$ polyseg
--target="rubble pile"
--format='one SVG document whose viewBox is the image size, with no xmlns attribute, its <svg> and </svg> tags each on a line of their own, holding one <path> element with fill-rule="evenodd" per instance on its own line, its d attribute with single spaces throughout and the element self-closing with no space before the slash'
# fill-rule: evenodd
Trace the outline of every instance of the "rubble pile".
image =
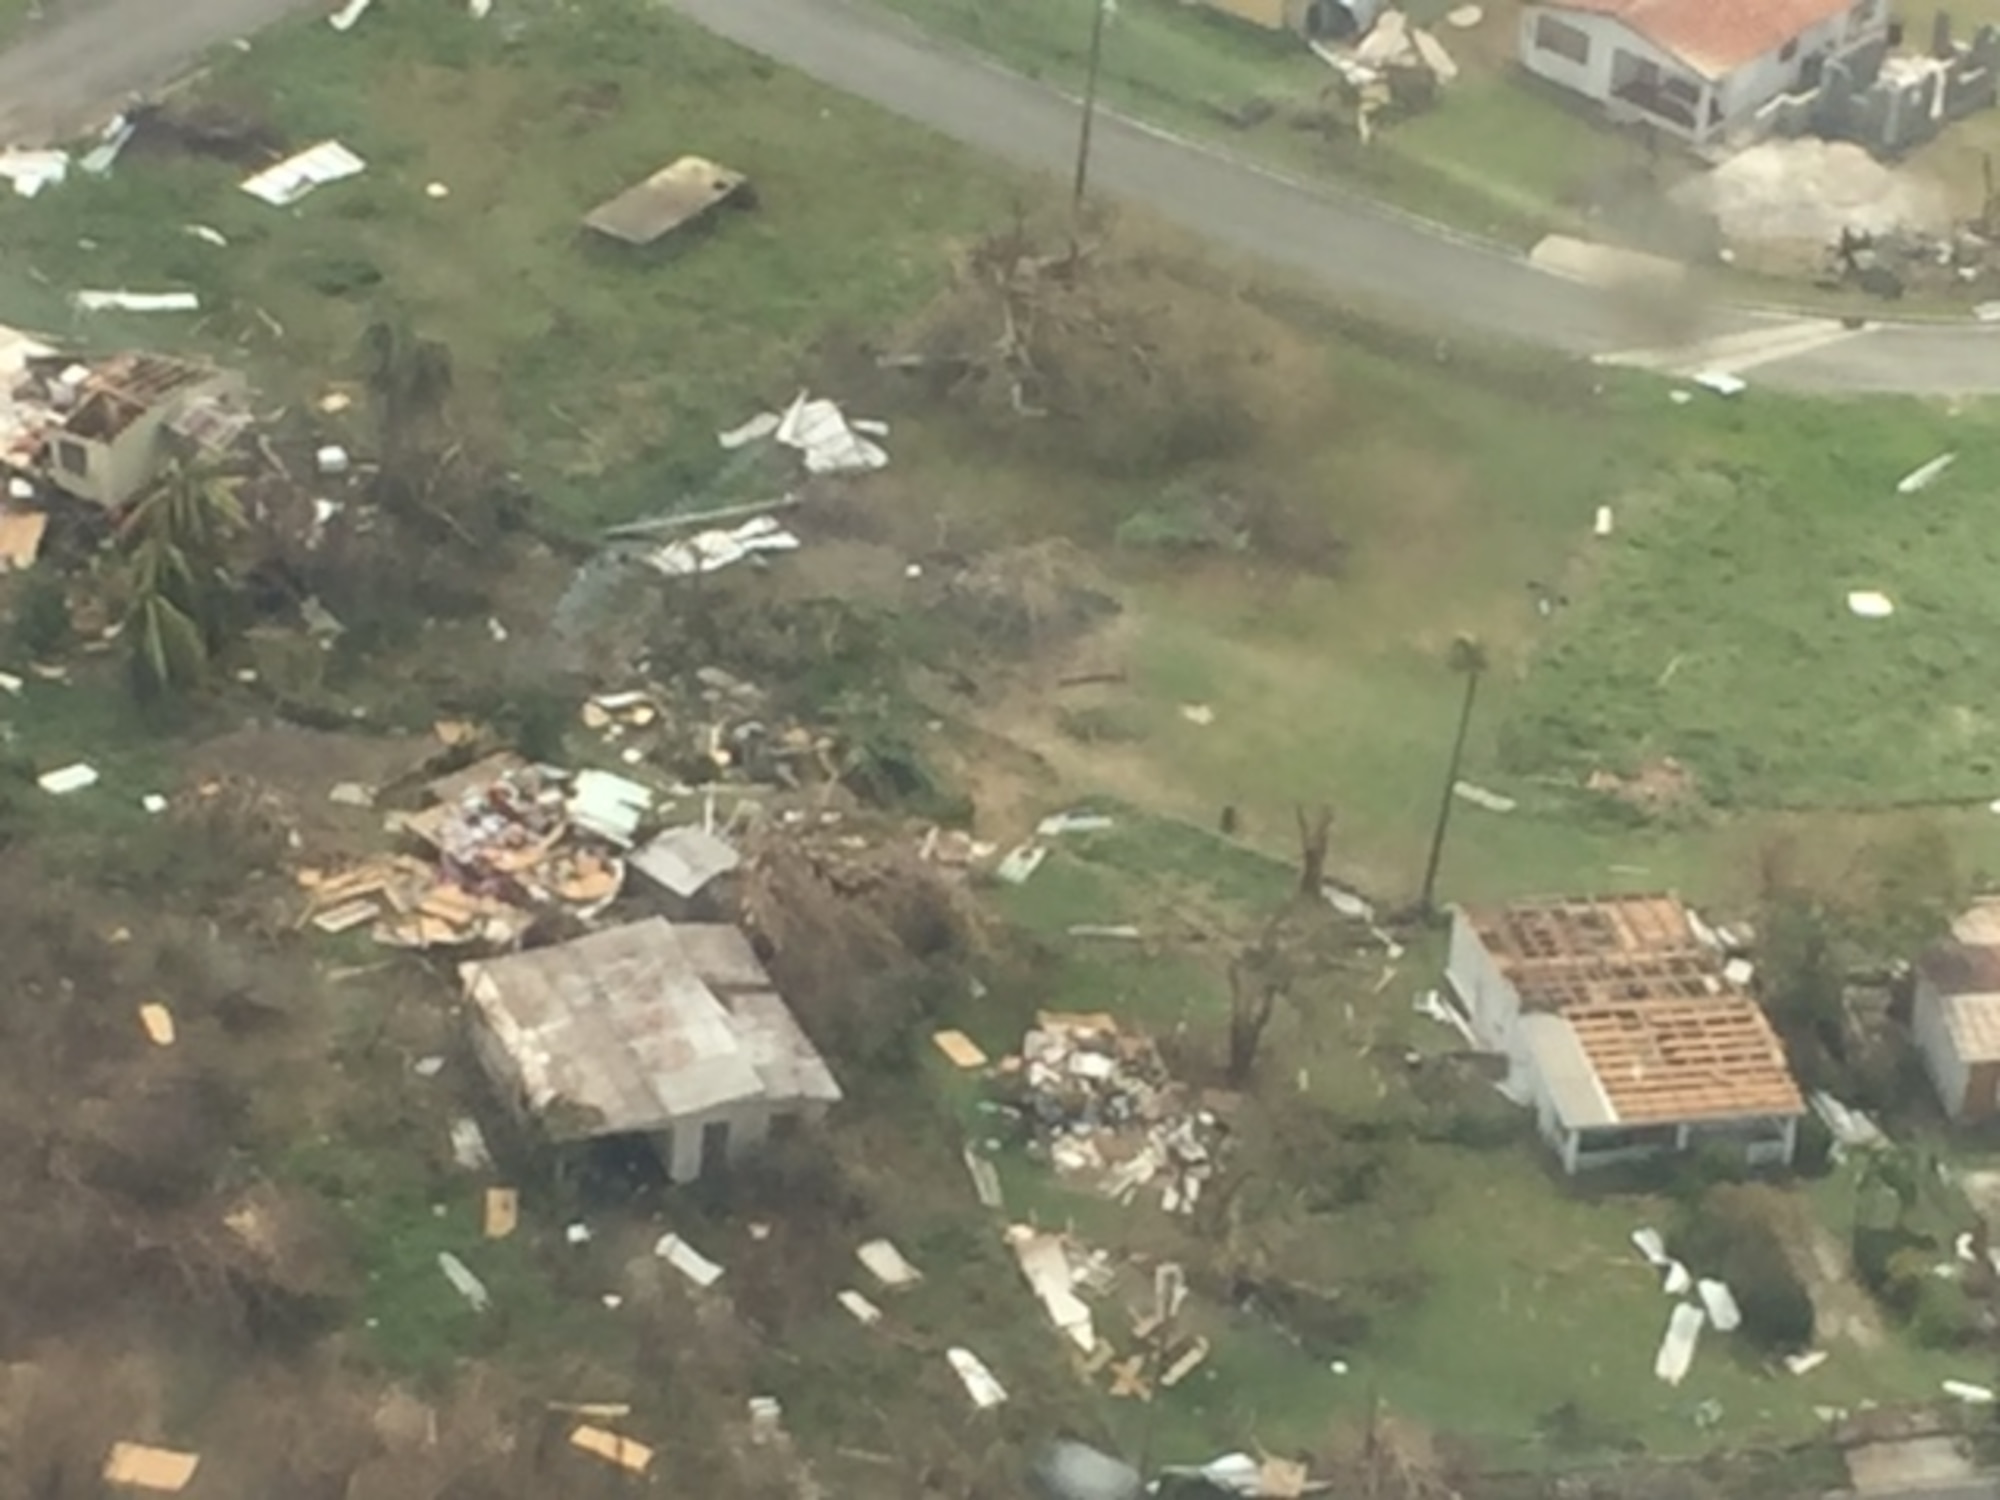
<svg viewBox="0 0 2000 1500">
<path fill-rule="evenodd" d="M 837 779 L 834 738 L 808 725 L 778 722 L 771 714 L 767 693 L 719 668 L 705 667 L 696 672 L 692 688 L 679 690 L 653 681 L 623 691 L 595 694 L 582 705 L 581 720 L 628 765 L 652 764 L 692 781 L 724 781 L 791 788 Z"/>
<path fill-rule="evenodd" d="M 1062 1174 L 1096 1178 L 1098 1189 L 1122 1202 L 1131 1202 L 1141 1191 L 1158 1189 L 1162 1208 L 1171 1213 L 1190 1213 L 1216 1167 L 1225 1129 L 1217 1115 L 1202 1107 L 1192 1091 L 1172 1079 L 1150 1038 L 1121 1029 L 1112 1016 L 1042 1013 L 1023 1041 L 1020 1057 L 1002 1063 L 1002 1074 L 1020 1088 L 1014 1103 L 1037 1146 Z"/>
<path fill-rule="evenodd" d="M 615 849 L 627 843 L 652 795 L 637 785 L 599 772 L 571 773 L 502 754 L 432 785 L 433 805 L 391 818 L 391 827 L 420 845 L 427 857 L 399 853 L 336 873 L 303 869 L 298 880 L 309 892 L 307 918 L 322 931 L 338 934 L 371 922 L 371 936 L 389 946 L 419 948 L 460 946 L 480 942 L 504 947 L 518 941 L 541 911 L 564 908 L 587 921 L 607 907 L 623 887 L 625 866 Z"/>
</svg>

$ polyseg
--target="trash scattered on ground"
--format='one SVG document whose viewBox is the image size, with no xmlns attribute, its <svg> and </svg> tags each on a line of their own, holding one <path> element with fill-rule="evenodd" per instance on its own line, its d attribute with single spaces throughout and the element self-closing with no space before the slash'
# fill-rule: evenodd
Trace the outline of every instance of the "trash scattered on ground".
<svg viewBox="0 0 2000 1500">
<path fill-rule="evenodd" d="M 1005 1235 L 1023 1274 L 1056 1329 L 1088 1355 L 1097 1343 L 1091 1310 L 1075 1292 L 1076 1274 L 1071 1262 L 1072 1248 L 1066 1236 L 1041 1232 L 1026 1224 L 1012 1225 Z"/>
<path fill-rule="evenodd" d="M 981 1360 L 969 1351 L 960 1346 L 946 1350 L 946 1358 L 976 1407 L 986 1410 L 999 1405 L 1007 1401 L 1007 1392 Z"/>
<path fill-rule="evenodd" d="M 1020 846 L 1008 853 L 995 869 L 995 877 L 1008 885 L 1022 885 L 1041 867 L 1048 854 L 1046 847 L 1032 844 Z"/>
<path fill-rule="evenodd" d="M 1656 1356 L 1654 1371 L 1656 1378 L 1671 1386 L 1677 1386 L 1683 1381 L 1691 1366 L 1705 1317 L 1703 1310 L 1691 1303 L 1676 1303 L 1670 1315 L 1668 1326 Z"/>
<path fill-rule="evenodd" d="M 933 1040 L 938 1049 L 956 1066 L 962 1069 L 978 1069 L 987 1065 L 988 1057 L 964 1032 L 953 1029 L 934 1033 Z"/>
<path fill-rule="evenodd" d="M 1375 914 L 1372 904 L 1357 893 L 1329 882 L 1321 885 L 1321 895 L 1340 915 L 1356 920 L 1373 922 Z"/>
<path fill-rule="evenodd" d="M 1955 1399 L 1968 1404 L 1988 1405 L 1996 1403 L 1996 1394 L 1991 1388 L 1963 1381 L 1946 1380 L 1941 1383 L 1941 1389 Z"/>
<path fill-rule="evenodd" d="M 249 177 L 240 184 L 242 190 L 275 207 L 292 207 L 318 188 L 362 173 L 366 168 L 365 162 L 336 139 L 319 143 Z"/>
<path fill-rule="evenodd" d="M 648 1446 L 608 1430 L 587 1424 L 580 1424 L 570 1434 L 570 1443 L 579 1450 L 635 1473 L 643 1473 L 651 1466 L 654 1451 Z"/>
<path fill-rule="evenodd" d="M 1693 383 L 1724 398 L 1733 398 L 1748 389 L 1748 382 L 1729 372 L 1718 370 L 1698 372 L 1690 377 Z"/>
<path fill-rule="evenodd" d="M 761 1445 L 772 1441 L 782 1434 L 782 1405 L 776 1398 L 765 1396 L 752 1396 L 747 1402 L 751 1441 Z"/>
<path fill-rule="evenodd" d="M 184 311 L 198 311 L 200 306 L 198 295 L 190 291 L 177 291 L 146 293 L 121 290 L 86 290 L 75 293 L 73 300 L 78 309 L 86 312 L 115 311 L 138 313 Z"/>
<path fill-rule="evenodd" d="M 210 226 L 199 224 L 189 224 L 183 227 L 186 233 L 212 246 L 219 248 L 227 248 L 229 241 L 221 232 Z"/>
<path fill-rule="evenodd" d="M 1811 1350 L 1784 1356 L 1784 1363 L 1793 1376 L 1802 1376 L 1824 1364 L 1829 1356 L 1826 1350 Z"/>
<path fill-rule="evenodd" d="M 1648 1263 L 1659 1269 L 1664 1269 L 1673 1262 L 1666 1252 L 1663 1238 L 1658 1231 L 1648 1226 L 1633 1230 L 1630 1237 L 1631 1241 Z"/>
<path fill-rule="evenodd" d="M 1741 1326 L 1741 1312 L 1730 1288 L 1722 1281 L 1711 1278 L 1703 1278 L 1697 1284 L 1697 1291 L 1707 1315 L 1710 1326 L 1723 1333 L 1732 1332 Z"/>
<path fill-rule="evenodd" d="M 45 513 L 38 511 L 0 510 L 0 572 L 21 571 L 32 567 L 37 559 L 46 530 L 48 518 Z"/>
<path fill-rule="evenodd" d="M 1081 811 L 1067 811 L 1046 816 L 1037 824 L 1036 833 L 1038 837 L 1051 838 L 1069 834 L 1105 831 L 1114 827 L 1114 820 L 1109 816 Z"/>
<path fill-rule="evenodd" d="M 574 1221 L 565 1226 L 565 1242 L 573 1246 L 579 1246 L 590 1243 L 593 1237 L 591 1229 L 587 1223 L 580 1221 Z"/>
<path fill-rule="evenodd" d="M 1034 1150 L 1049 1159 L 1060 1174 L 1094 1178 L 1100 1191 L 1128 1202 L 1143 1188 L 1157 1188 L 1166 1212 L 1191 1212 L 1215 1165 L 1224 1130 L 1219 1118 L 1201 1106 L 1193 1091 L 1171 1079 L 1150 1037 L 1122 1030 L 1112 1016 L 1042 1013 L 1023 1040 L 1020 1058 L 1002 1061 L 994 1085 L 1003 1107 L 1016 1111 Z"/>
<path fill-rule="evenodd" d="M 707 1289 L 724 1275 L 724 1267 L 703 1256 L 677 1234 L 669 1233 L 662 1236 L 655 1246 L 655 1255 L 665 1260 L 697 1287 Z"/>
<path fill-rule="evenodd" d="M 491 1307 L 491 1296 L 484 1284 L 460 1259 L 450 1252 L 442 1251 L 437 1254 L 437 1265 L 451 1285 L 475 1311 L 484 1312 Z"/>
<path fill-rule="evenodd" d="M 518 1224 L 519 1212 L 519 1196 L 517 1188 L 489 1187 L 485 1193 L 483 1223 L 485 1236 L 490 1239 L 504 1239 L 513 1234 Z"/>
<path fill-rule="evenodd" d="M 880 1322 L 883 1316 L 882 1311 L 859 1292 L 851 1289 L 844 1289 L 836 1294 L 836 1301 L 864 1326 L 871 1326 Z"/>
<path fill-rule="evenodd" d="M 652 809 L 653 795 L 650 788 L 614 774 L 595 770 L 584 770 L 576 775 L 565 809 L 573 826 L 621 848 L 629 848 L 645 815 Z"/>
<path fill-rule="evenodd" d="M 1449 1027 L 1459 1034 L 1469 1047 L 1475 1045 L 1469 1022 L 1442 998 L 1439 990 L 1431 989 L 1423 992 L 1413 1001 L 1413 1007 L 1418 1013 Z"/>
<path fill-rule="evenodd" d="M 360 809 L 368 809 L 374 806 L 375 796 L 371 789 L 358 783 L 344 782 L 329 788 L 328 799 L 333 804 Z"/>
<path fill-rule="evenodd" d="M 1507 813 L 1515 810 L 1518 805 L 1515 799 L 1494 792 L 1470 782 L 1459 781 L 1454 783 L 1453 790 L 1454 795 L 1465 801 L 1497 813 Z"/>
<path fill-rule="evenodd" d="M 1075 938 L 1123 941 L 1139 941 L 1142 937 L 1141 928 L 1131 924 L 1073 924 L 1066 928 L 1067 935 Z"/>
<path fill-rule="evenodd" d="M 979 1153 L 972 1145 L 968 1144 L 962 1149 L 962 1156 L 973 1184 L 976 1198 L 984 1209 L 999 1209 L 1004 1207 L 1004 1198 L 997 1168 L 991 1159 Z"/>
<path fill-rule="evenodd" d="M 94 786 L 100 779 L 98 771 L 87 763 L 78 762 L 43 774 L 37 778 L 37 785 L 49 795 L 67 795 Z"/>
<path fill-rule="evenodd" d="M 809 474 L 833 474 L 868 472 L 887 467 L 888 453 L 862 434 L 863 424 L 850 423 L 839 406 L 829 400 L 811 398 L 802 390 L 784 414 L 773 435 L 776 442 L 802 452 Z"/>
<path fill-rule="evenodd" d="M 165 796 L 155 793 L 150 793 L 141 797 L 140 801 L 141 809 L 151 815 L 158 815 L 164 813 L 170 805 L 168 800 Z"/>
<path fill-rule="evenodd" d="M 1893 615 L 1895 608 L 1893 601 L 1886 594 L 1873 590 L 1858 590 L 1848 592 L 1846 603 L 1851 614 L 1863 619 L 1882 619 Z"/>
<path fill-rule="evenodd" d="M 329 20 L 334 30 L 344 33 L 352 28 L 371 6 L 373 0 L 347 0 L 341 8 L 330 15 Z"/>
<path fill-rule="evenodd" d="M 1694 1278 L 1683 1263 L 1675 1259 L 1669 1261 L 1664 1270 L 1662 1289 L 1669 1296 L 1678 1298 L 1690 1290 L 1694 1284 Z"/>
<path fill-rule="evenodd" d="M 65 182 L 68 173 L 69 155 L 62 150 L 0 150 L 0 177 L 11 181 L 17 196 L 28 198 L 36 197 L 44 188 Z"/>
<path fill-rule="evenodd" d="M 1447 12 L 1444 18 L 1446 23 L 1455 29 L 1468 30 L 1477 26 L 1484 18 L 1484 10 L 1479 4 L 1465 4 L 1456 7 Z"/>
<path fill-rule="evenodd" d="M 1889 1139 L 1866 1112 L 1851 1108 L 1826 1091 L 1817 1089 L 1808 1096 L 1808 1101 L 1827 1127 L 1839 1147 L 1865 1149 L 1889 1144 Z"/>
<path fill-rule="evenodd" d="M 0 690 L 17 697 L 23 690 L 26 682 L 20 677 L 10 673 L 0 672 Z"/>
<path fill-rule="evenodd" d="M 768 515 L 751 519 L 732 529 L 705 531 L 664 544 L 643 556 L 646 564 L 668 577 L 688 577 L 712 573 L 757 555 L 798 550 L 801 540 Z"/>
<path fill-rule="evenodd" d="M 176 1039 L 176 1027 L 173 1015 L 167 1006 L 156 1002 L 150 1002 L 140 1005 L 138 1012 L 142 1027 L 153 1044 L 162 1048 L 172 1046 Z"/>
<path fill-rule="evenodd" d="M 739 869 L 742 858 L 734 846 L 698 825 L 666 829 L 629 858 L 632 867 L 681 899 L 692 899 L 716 880 Z"/>
<path fill-rule="evenodd" d="M 1596 509 L 1592 534 L 1600 538 L 1607 537 L 1613 533 L 1614 520 L 1612 506 L 1602 505 Z"/>
<path fill-rule="evenodd" d="M 461 1116 L 450 1122 L 449 1137 L 454 1162 L 461 1170 L 476 1172 L 491 1169 L 493 1162 L 482 1132 L 476 1120 L 468 1116 Z"/>
<path fill-rule="evenodd" d="M 1202 727 L 1211 726 L 1215 721 L 1216 716 L 1212 707 L 1206 704 L 1196 703 L 1182 704 L 1179 709 L 1180 716 L 1189 723 Z"/>
<path fill-rule="evenodd" d="M 784 420 L 778 413 L 762 412 L 729 430 L 718 433 L 718 441 L 723 448 L 733 451 L 750 443 L 773 437 Z"/>
<path fill-rule="evenodd" d="M 190 1483 L 200 1464 L 200 1455 L 126 1441 L 118 1441 L 113 1444 L 102 1469 L 102 1476 L 106 1483 L 176 1494 Z"/>
<path fill-rule="evenodd" d="M 877 1239 L 865 1243 L 858 1247 L 856 1254 L 864 1268 L 886 1287 L 903 1288 L 914 1284 L 922 1279 L 922 1273 L 909 1262 L 892 1242 L 886 1239 Z"/>
<path fill-rule="evenodd" d="M 1908 473 L 1896 484 L 1897 494 L 1904 495 L 1916 493 L 1929 487 L 1956 461 L 1956 452 L 1947 452 L 1936 457 Z"/>
</svg>

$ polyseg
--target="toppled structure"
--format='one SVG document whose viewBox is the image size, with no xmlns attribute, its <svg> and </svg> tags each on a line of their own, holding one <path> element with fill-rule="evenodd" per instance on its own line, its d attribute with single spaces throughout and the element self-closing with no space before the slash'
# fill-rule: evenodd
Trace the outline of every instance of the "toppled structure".
<svg viewBox="0 0 2000 1500">
<path fill-rule="evenodd" d="M 584 219 L 584 225 L 598 235 L 635 247 L 650 247 L 729 202 L 744 207 L 754 206 L 754 194 L 745 175 L 697 156 L 683 156 L 593 209 Z"/>
<path fill-rule="evenodd" d="M 52 486 L 75 498 L 116 510 L 134 499 L 153 481 L 176 444 L 195 451 L 224 452 L 250 427 L 246 384 L 240 375 L 200 361 L 140 352 L 122 353 L 94 360 L 73 359 L 12 331 L 0 331 L 0 468 Z"/>
<path fill-rule="evenodd" d="M 300 880 L 310 893 L 307 919 L 324 932 L 340 933 L 370 922 L 375 940 L 396 947 L 509 946 L 521 939 L 542 909 L 564 908 L 587 920 L 602 911 L 622 889 L 626 866 L 614 847 L 633 794 L 651 794 L 635 783 L 589 771 L 576 776 L 503 753 L 431 784 L 432 805 L 416 813 L 395 816 L 391 826 L 418 842 L 429 858 L 400 855 L 368 862 L 344 872 L 301 871 Z"/>
<path fill-rule="evenodd" d="M 1023 1041 L 1021 1056 L 1002 1063 L 1000 1080 L 1017 1091 L 1011 1100 L 1038 1147 L 1062 1174 L 1095 1178 L 1102 1192 L 1128 1202 L 1143 1189 L 1158 1188 L 1162 1208 L 1171 1213 L 1191 1213 L 1205 1182 L 1214 1174 L 1226 1127 L 1188 1089 L 1171 1078 L 1150 1038 L 1123 1030 L 1109 1014 L 1042 1013 Z"/>
</svg>

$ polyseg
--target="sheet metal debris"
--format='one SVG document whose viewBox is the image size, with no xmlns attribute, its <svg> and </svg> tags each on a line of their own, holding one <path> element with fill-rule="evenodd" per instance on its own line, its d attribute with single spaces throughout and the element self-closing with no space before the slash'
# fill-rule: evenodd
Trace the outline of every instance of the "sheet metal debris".
<svg viewBox="0 0 2000 1500">
<path fill-rule="evenodd" d="M 1741 1311 L 1728 1284 L 1716 1279 L 1704 1278 L 1697 1283 L 1696 1289 L 1706 1312 L 1709 1324 L 1719 1332 L 1732 1332 L 1741 1326 Z"/>
<path fill-rule="evenodd" d="M 755 556 L 798 550 L 801 540 L 768 515 L 751 519 L 732 529 L 709 530 L 664 544 L 643 556 L 646 564 L 667 577 L 689 577 L 715 572 Z"/>
<path fill-rule="evenodd" d="M 892 1288 L 903 1288 L 914 1284 L 922 1279 L 922 1273 L 907 1260 L 893 1243 L 886 1239 L 877 1239 L 865 1243 L 858 1247 L 856 1254 L 862 1265 L 883 1285 Z"/>
<path fill-rule="evenodd" d="M 138 292 L 119 290 L 86 290 L 75 293 L 73 300 L 78 309 L 86 312 L 117 311 L 140 313 L 182 311 L 198 311 L 200 306 L 198 295 L 192 291 Z"/>
<path fill-rule="evenodd" d="M 437 1262 L 440 1270 L 451 1285 L 476 1312 L 484 1312 L 492 1306 L 490 1294 L 484 1284 L 457 1256 L 446 1250 L 437 1254 Z"/>
<path fill-rule="evenodd" d="M 864 1326 L 873 1326 L 882 1320 L 883 1312 L 859 1292 L 852 1289 L 844 1289 L 836 1294 L 836 1299 L 842 1307 Z"/>
<path fill-rule="evenodd" d="M 18 196 L 29 198 L 37 196 L 44 188 L 60 184 L 66 180 L 69 166 L 69 154 L 60 150 L 23 150 L 0 151 L 0 177 L 9 180 Z"/>
<path fill-rule="evenodd" d="M 570 1443 L 579 1450 L 636 1474 L 645 1472 L 652 1464 L 654 1453 L 651 1447 L 606 1429 L 588 1424 L 579 1424 L 570 1435 Z"/>
<path fill-rule="evenodd" d="M 1004 856 L 995 870 L 995 877 L 1007 885 L 1023 885 L 1036 872 L 1047 857 L 1048 851 L 1045 846 L 1029 844 L 1018 847 Z"/>
<path fill-rule="evenodd" d="M 98 770 L 86 763 L 78 762 L 44 773 L 37 778 L 37 784 L 46 793 L 59 796 L 71 794 L 95 785 L 101 779 Z"/>
<path fill-rule="evenodd" d="M 1657 1378 L 1671 1386 L 1677 1386 L 1683 1381 L 1691 1366 L 1705 1315 L 1702 1309 L 1690 1303 L 1682 1302 L 1674 1306 L 1655 1361 L 1654 1372 Z"/>
<path fill-rule="evenodd" d="M 877 444 L 860 433 L 834 401 L 813 398 L 801 390 L 772 433 L 776 442 L 802 452 L 807 472 L 821 475 L 871 472 L 888 466 L 888 454 Z"/>
<path fill-rule="evenodd" d="M 981 1409 L 990 1409 L 1007 1401 L 1007 1392 L 981 1360 L 968 1350 L 961 1347 L 953 1347 L 946 1351 L 947 1361 L 962 1383 L 975 1406 Z"/>
<path fill-rule="evenodd" d="M 1473 783 L 1461 780 L 1453 784 L 1453 793 L 1460 799 L 1497 813 L 1506 813 L 1514 811 L 1518 805 L 1516 799 L 1497 793 Z"/>
<path fill-rule="evenodd" d="M 982 1207 L 989 1209 L 1004 1208 L 1004 1198 L 997 1168 L 990 1158 L 980 1153 L 968 1143 L 961 1152 L 974 1188 L 975 1194 Z"/>
<path fill-rule="evenodd" d="M 1150 1038 L 1124 1029 L 1108 1014 L 1043 1013 L 1023 1040 L 1020 1057 L 998 1068 L 993 1086 L 1002 1108 L 1014 1114 L 1035 1150 L 1045 1155 L 1060 1173 L 1092 1180 L 1101 1192 L 1127 1202 L 1143 1191 L 1156 1192 L 1166 1212 L 1191 1213 L 1205 1182 L 1213 1175 L 1224 1134 L 1222 1122 L 1185 1086 L 1173 1081 Z"/>
<path fill-rule="evenodd" d="M 505 1187 L 492 1187 L 487 1189 L 484 1201 L 483 1227 L 485 1236 L 490 1239 L 503 1239 L 512 1235 L 518 1226 L 519 1214 L 519 1195 L 517 1189 Z"/>
<path fill-rule="evenodd" d="M 334 30 L 344 33 L 352 28 L 371 6 L 373 0 L 347 0 L 343 6 L 329 16 L 329 21 Z"/>
<path fill-rule="evenodd" d="M 139 1016 L 142 1027 L 153 1044 L 162 1048 L 172 1046 L 176 1039 L 176 1028 L 173 1015 L 168 1006 L 155 1002 L 148 1002 L 139 1007 Z"/>
<path fill-rule="evenodd" d="M 240 184 L 242 190 L 275 207 L 291 207 L 320 187 L 360 174 L 367 168 L 365 162 L 336 139 L 319 143 L 249 177 Z"/>
<path fill-rule="evenodd" d="M 461 1116 L 450 1122 L 449 1137 L 453 1157 L 457 1166 L 463 1170 L 475 1172 L 491 1169 L 493 1162 L 482 1132 L 476 1120 L 468 1116 Z"/>
<path fill-rule="evenodd" d="M 1723 370 L 1708 370 L 1694 374 L 1691 378 L 1693 383 L 1717 395 L 1727 398 L 1738 396 L 1748 389 L 1748 383 L 1738 376 Z"/>
<path fill-rule="evenodd" d="M 632 867 L 681 899 L 691 899 L 722 877 L 739 869 L 742 857 L 733 845 L 699 825 L 666 829 L 630 857 Z"/>
<path fill-rule="evenodd" d="M 42 511 L 0 510 L 0 571 L 20 571 L 32 567 L 37 560 L 49 518 Z"/>
<path fill-rule="evenodd" d="M 1863 619 L 1881 619 L 1893 616 L 1895 609 L 1893 601 L 1884 593 L 1872 590 L 1858 590 L 1848 592 L 1846 603 L 1851 614 Z"/>
<path fill-rule="evenodd" d="M 191 1482 L 200 1464 L 200 1455 L 126 1441 L 113 1443 L 102 1470 L 102 1476 L 106 1483 L 168 1493 L 178 1493 Z"/>
<path fill-rule="evenodd" d="M 704 1289 L 710 1287 L 723 1276 L 725 1268 L 703 1256 L 677 1234 L 667 1233 L 655 1244 L 655 1255 L 665 1260 L 697 1287 Z"/>
<path fill-rule="evenodd" d="M 1824 1350 L 1812 1350 L 1785 1356 L 1784 1362 L 1789 1372 L 1795 1376 L 1802 1376 L 1824 1364 L 1828 1357 L 1828 1352 Z"/>
<path fill-rule="evenodd" d="M 1054 813 L 1043 818 L 1036 827 L 1037 837 L 1050 838 L 1071 834 L 1107 831 L 1116 825 L 1110 816 L 1078 810 Z"/>
<path fill-rule="evenodd" d="M 1932 459 L 1905 475 L 1896 486 L 1897 494 L 1907 495 L 1919 492 L 1929 487 L 1956 461 L 1956 452 L 1947 452 Z"/>
<path fill-rule="evenodd" d="M 1056 1329 L 1088 1355 L 1097 1343 L 1091 1310 L 1076 1293 L 1069 1242 L 1064 1236 L 1041 1232 L 1026 1224 L 1011 1225 L 1006 1236 L 1023 1274 Z"/>
</svg>

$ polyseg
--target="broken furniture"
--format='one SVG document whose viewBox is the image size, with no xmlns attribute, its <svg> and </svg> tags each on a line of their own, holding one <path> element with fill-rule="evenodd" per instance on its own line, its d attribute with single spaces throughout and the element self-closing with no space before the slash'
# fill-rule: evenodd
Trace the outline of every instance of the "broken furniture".
<svg viewBox="0 0 2000 1500">
<path fill-rule="evenodd" d="M 651 1144 L 673 1182 L 685 1183 L 724 1166 L 777 1131 L 818 1121 L 842 1091 L 776 991 L 742 931 L 730 925 L 676 923 L 653 918 L 597 932 L 571 942 L 460 965 L 460 974 L 472 1009 L 475 1052 L 510 1104 L 559 1144 L 628 1136 Z"/>
<path fill-rule="evenodd" d="M 753 207 L 755 196 L 745 175 L 699 157 L 685 155 L 592 210 L 583 220 L 587 228 L 602 236 L 635 247 L 649 247 L 692 224 L 726 202 Z"/>
</svg>

